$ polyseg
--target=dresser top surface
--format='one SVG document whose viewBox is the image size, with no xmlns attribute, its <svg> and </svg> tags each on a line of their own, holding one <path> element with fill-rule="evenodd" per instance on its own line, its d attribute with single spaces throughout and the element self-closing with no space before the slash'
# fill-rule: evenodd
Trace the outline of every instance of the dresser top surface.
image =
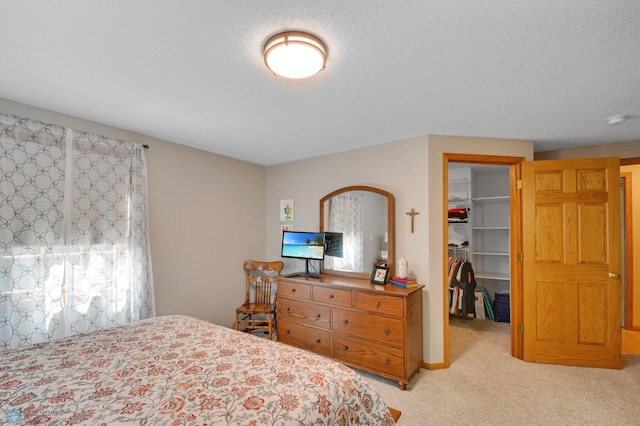
<svg viewBox="0 0 640 426">
<path fill-rule="evenodd" d="M 417 291 L 422 291 L 425 285 L 419 284 L 416 287 L 406 288 L 399 287 L 388 283 L 384 285 L 372 283 L 366 279 L 346 277 L 334 275 L 321 274 L 319 278 L 315 278 L 300 276 L 287 277 L 283 276 L 278 279 L 282 281 L 292 282 L 338 288 L 364 290 L 374 292 L 382 292 L 386 294 L 403 295 L 407 295 Z"/>
</svg>

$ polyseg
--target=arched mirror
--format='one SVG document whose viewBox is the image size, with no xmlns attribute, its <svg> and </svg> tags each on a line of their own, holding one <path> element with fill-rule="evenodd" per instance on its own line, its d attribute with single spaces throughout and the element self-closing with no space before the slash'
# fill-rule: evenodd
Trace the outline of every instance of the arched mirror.
<svg viewBox="0 0 640 426">
<path fill-rule="evenodd" d="M 365 186 L 351 186 L 339 189 L 323 197 L 320 201 L 320 231 L 325 232 L 326 242 L 326 250 L 322 269 L 322 273 L 365 278 L 370 278 L 374 264 L 388 264 L 391 270 L 394 263 L 394 199 L 393 194 L 377 188 Z"/>
</svg>

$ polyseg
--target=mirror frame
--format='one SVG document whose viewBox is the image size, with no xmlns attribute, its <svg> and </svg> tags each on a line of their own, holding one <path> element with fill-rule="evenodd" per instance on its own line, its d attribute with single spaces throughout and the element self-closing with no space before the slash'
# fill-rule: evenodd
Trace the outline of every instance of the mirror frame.
<svg viewBox="0 0 640 426">
<path fill-rule="evenodd" d="M 361 186 L 349 186 L 338 189 L 326 195 L 320 199 L 319 218 L 320 218 L 319 227 L 320 232 L 324 232 L 324 216 L 325 202 L 334 196 L 345 192 L 356 191 L 366 191 L 376 193 L 387 198 L 387 217 L 388 247 L 387 246 L 388 255 L 389 277 L 393 276 L 393 270 L 395 251 L 395 233 L 394 226 L 395 222 L 394 213 L 394 195 L 391 193 L 378 188 L 359 185 Z M 368 279 L 371 277 L 371 271 L 358 272 L 338 271 L 324 269 L 324 262 L 321 263 L 321 273 L 329 275 L 336 275 Z"/>
</svg>

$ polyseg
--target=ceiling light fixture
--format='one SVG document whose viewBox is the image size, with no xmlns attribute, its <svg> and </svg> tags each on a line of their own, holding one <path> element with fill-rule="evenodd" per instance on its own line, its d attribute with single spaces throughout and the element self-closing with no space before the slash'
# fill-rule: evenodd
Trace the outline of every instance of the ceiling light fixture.
<svg viewBox="0 0 640 426">
<path fill-rule="evenodd" d="M 609 125 L 614 125 L 619 124 L 625 121 L 628 117 L 625 115 L 618 115 L 607 118 L 606 120 Z"/>
<path fill-rule="evenodd" d="M 326 48 L 323 42 L 318 38 L 307 33 L 290 31 L 278 34 L 270 38 L 264 45 L 264 60 L 267 67 L 275 74 L 286 78 L 297 79 L 307 78 L 325 69 L 326 59 Z"/>
</svg>

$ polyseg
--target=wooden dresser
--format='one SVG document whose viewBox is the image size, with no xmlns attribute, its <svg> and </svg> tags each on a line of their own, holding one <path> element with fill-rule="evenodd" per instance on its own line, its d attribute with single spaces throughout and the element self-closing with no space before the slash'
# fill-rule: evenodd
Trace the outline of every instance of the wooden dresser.
<svg viewBox="0 0 640 426">
<path fill-rule="evenodd" d="M 364 279 L 325 275 L 321 275 L 319 279 L 304 277 L 281 277 L 278 283 L 277 312 L 277 341 L 297 346 L 324 355 L 332 357 L 350 366 L 395 380 L 403 390 L 423 364 L 422 290 L 423 284 L 415 288 L 406 289 L 390 285 L 375 285 Z"/>
</svg>

